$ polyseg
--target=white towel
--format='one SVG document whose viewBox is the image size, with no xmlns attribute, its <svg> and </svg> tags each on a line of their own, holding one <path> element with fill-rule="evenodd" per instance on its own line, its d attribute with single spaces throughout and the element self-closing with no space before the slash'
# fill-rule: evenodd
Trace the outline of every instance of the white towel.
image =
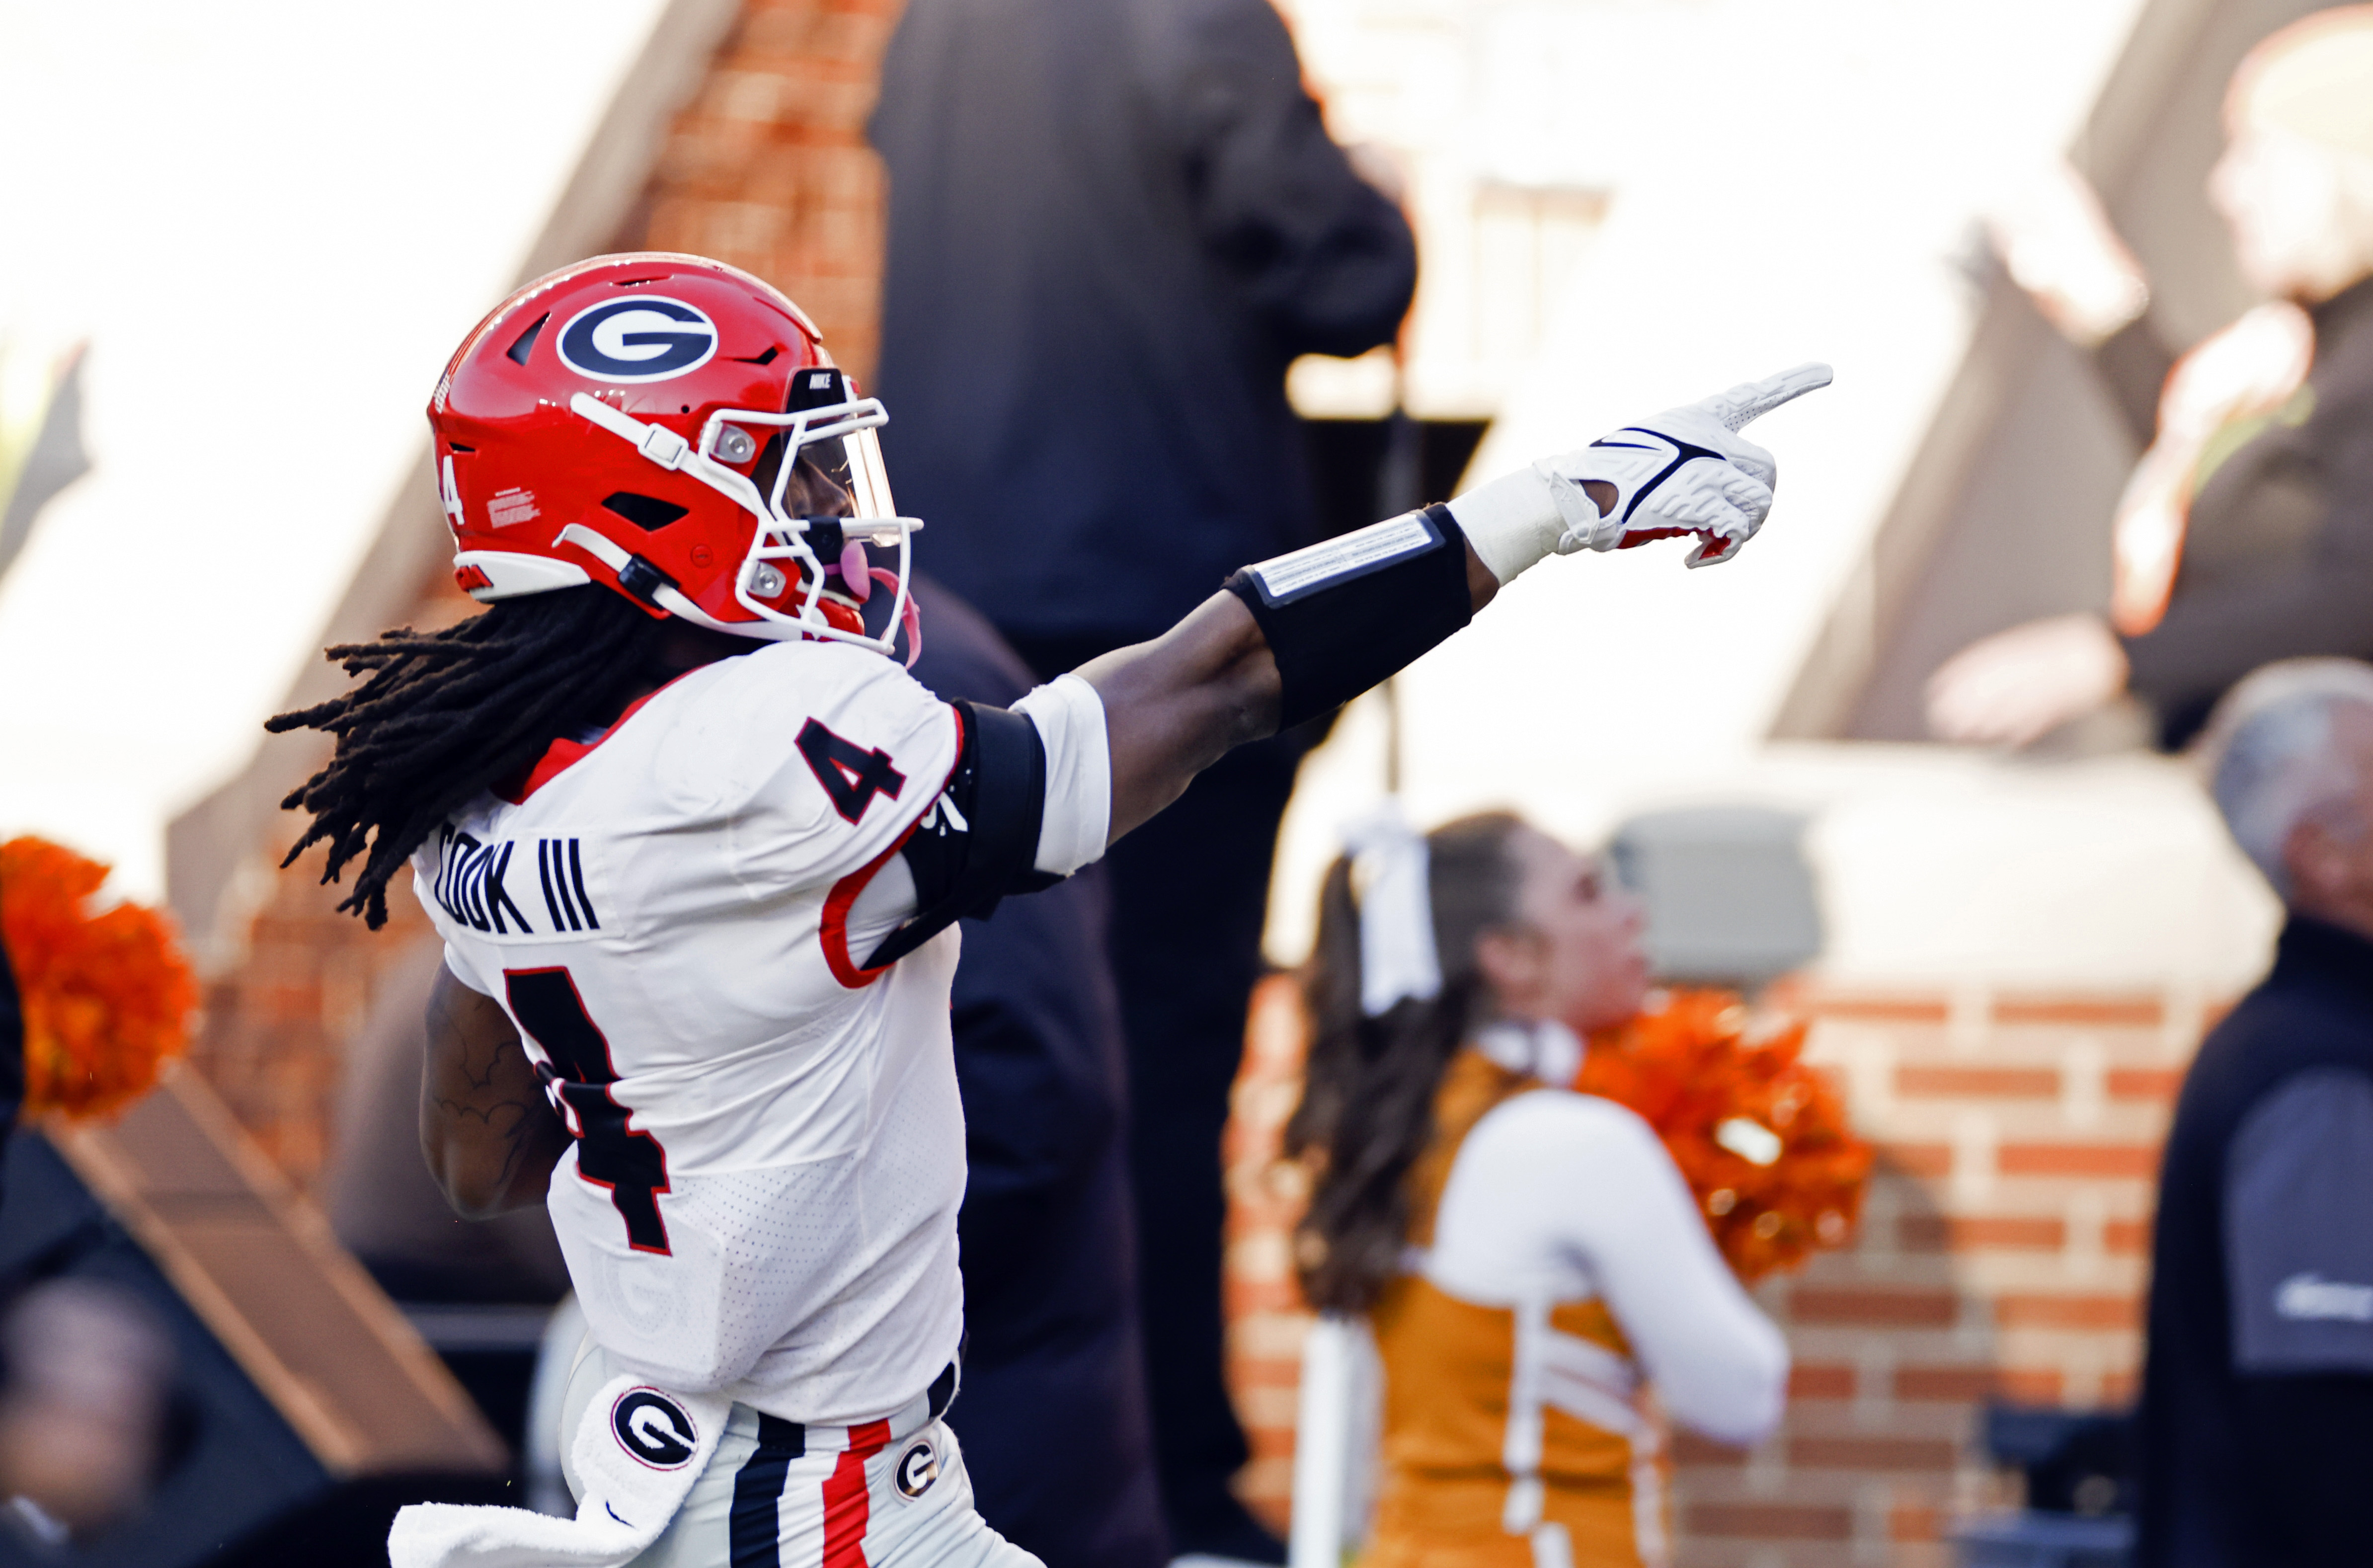
<svg viewBox="0 0 2373 1568">
<path fill-rule="evenodd" d="M 618 1568 L 649 1547 L 660 1535 L 713 1456 L 731 1404 L 721 1395 L 680 1395 L 621 1375 L 602 1386 L 589 1404 L 570 1442 L 573 1474 L 581 1490 L 576 1516 L 569 1520 L 516 1508 L 432 1504 L 406 1506 L 398 1513 L 389 1540 L 391 1568 Z"/>
</svg>

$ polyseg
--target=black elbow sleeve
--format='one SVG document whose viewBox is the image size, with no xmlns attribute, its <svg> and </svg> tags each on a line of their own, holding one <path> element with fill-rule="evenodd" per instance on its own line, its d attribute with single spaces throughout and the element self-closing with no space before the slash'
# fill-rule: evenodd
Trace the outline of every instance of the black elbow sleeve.
<svg viewBox="0 0 2373 1568">
<path fill-rule="evenodd" d="M 1268 640 L 1281 683 L 1280 730 L 1340 706 L 1400 670 L 1466 626 L 1472 616 L 1465 537 L 1445 506 L 1437 505 L 1235 572 L 1224 585 L 1243 600 Z"/>
<path fill-rule="evenodd" d="M 1040 890 L 1060 880 L 1035 870 L 1046 793 L 1044 743 L 1030 718 L 1006 709 L 965 701 L 956 703 L 964 729 L 960 755 L 942 803 L 955 809 L 936 812 L 929 826 L 918 825 L 901 849 L 916 883 L 918 911 L 883 942 L 864 963 L 871 969 L 903 957 L 963 917 L 988 917 L 1005 895 Z"/>
</svg>

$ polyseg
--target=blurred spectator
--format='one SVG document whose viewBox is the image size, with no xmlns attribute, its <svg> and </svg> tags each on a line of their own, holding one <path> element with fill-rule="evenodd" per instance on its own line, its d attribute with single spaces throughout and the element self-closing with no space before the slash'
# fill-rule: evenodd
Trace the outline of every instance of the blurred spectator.
<svg viewBox="0 0 2373 1568">
<path fill-rule="evenodd" d="M 2162 746 L 2178 748 L 2195 734 L 2220 696 L 2256 666 L 2300 655 L 2373 655 L 2373 9 L 2370 6 L 2319 13 L 2263 41 L 2237 71 L 2227 102 L 2228 149 L 2210 178 L 2210 196 L 2230 224 L 2243 274 L 2272 300 L 2200 346 L 2174 369 L 2149 326 L 2145 279 L 2079 177 L 2069 170 L 1997 223 L 1997 241 L 2013 274 L 2065 335 L 2092 350 L 2129 423 L 2150 447 L 2119 506 L 2112 614 L 2062 615 L 2016 627 L 1977 642 L 1940 668 L 1928 687 L 1929 723 L 1943 739 L 2023 744 L 2131 691 L 2150 710 Z"/>
<path fill-rule="evenodd" d="M 23 1019 L 14 973 L 4 941 L 0 941 L 0 1160 L 4 1160 L 7 1138 L 17 1120 L 24 1096 Z M 5 1191 L 0 1189 L 0 1201 L 5 1201 Z"/>
<path fill-rule="evenodd" d="M 122 1289 L 89 1280 L 65 1279 L 36 1286 L 17 1304 L 0 1330 L 8 1377 L 0 1397 L 0 1492 L 14 1523 L 52 1547 L 134 1512 L 154 1480 L 173 1363 L 172 1348 L 148 1309 Z"/>
<path fill-rule="evenodd" d="M 2336 660 L 2287 661 L 2259 672 L 2235 688 L 2213 720 L 2205 752 L 2214 796 L 2231 834 L 2284 899 L 2289 913 L 2271 974 L 2209 1035 L 2186 1077 L 2165 1153 L 2155 1234 L 2141 1432 L 2140 1565 L 2362 1563 L 2373 1527 L 2373 666 Z"/>
<path fill-rule="evenodd" d="M 961 1395 L 949 1410 L 983 1519 L 1052 1568 L 1159 1568 L 1169 1557 L 1155 1469 L 1136 1300 L 1133 1237 L 1125 1164 L 1126 1074 L 1117 1004 L 1105 952 L 1103 873 L 1093 867 L 1057 888 L 1001 904 L 991 919 L 966 919 L 952 1000 L 956 1068 L 964 1107 L 968 1179 L 959 1223 L 966 1331 Z M 927 631 L 915 676 L 942 698 L 1011 706 L 1035 682 L 977 612 L 928 580 L 916 590 Z"/>
<path fill-rule="evenodd" d="M 888 50 L 871 133 L 891 177 L 880 390 L 893 416 L 883 440 L 906 509 L 928 519 L 930 569 L 989 619 L 1041 679 L 1166 629 L 1235 568 L 1308 542 L 1314 516 L 1298 430 L 1282 390 L 1286 365 L 1303 352 L 1353 355 L 1391 341 L 1414 289 L 1415 249 L 1406 220 L 1327 138 L 1282 22 L 1267 0 L 911 0 Z M 1229 1483 L 1248 1452 L 1222 1384 L 1220 1265 L 1224 1211 L 1219 1145 L 1254 978 L 1276 828 L 1292 787 L 1301 743 L 1288 735 L 1235 752 L 1108 856 L 1112 947 L 1129 1058 L 1130 1158 L 1141 1253 L 1140 1289 L 1164 1508 L 1177 1550 L 1281 1562 L 1282 1549 L 1236 1501 Z"/>
<path fill-rule="evenodd" d="M 1307 1079 L 1285 1141 L 1315 1178 L 1294 1251 L 1305 1296 L 1323 1312 L 1367 1316 L 1384 1365 L 1381 1489 L 1362 1568 L 1529 1563 L 1584 1568 L 1667 1562 L 1671 1525 L 1664 1488 L 1660 1411 L 1720 1443 L 1748 1445 L 1767 1436 L 1782 1414 L 1789 1355 L 1717 1249 L 1688 1185 L 1654 1130 L 1627 1107 L 1568 1090 L 1582 1064 L 1584 1036 L 1632 1019 L 1648 989 L 1639 907 L 1604 870 L 1508 814 L 1463 817 L 1421 837 L 1393 822 L 1370 823 L 1327 874 L 1305 998 L 1313 1026 Z"/>
</svg>

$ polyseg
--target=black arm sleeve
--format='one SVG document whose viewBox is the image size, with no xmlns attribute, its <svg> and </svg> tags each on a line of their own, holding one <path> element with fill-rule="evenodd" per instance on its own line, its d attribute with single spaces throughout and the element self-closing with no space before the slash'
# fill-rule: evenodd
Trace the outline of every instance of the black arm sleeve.
<svg viewBox="0 0 2373 1568">
<path fill-rule="evenodd" d="M 2244 1376 L 2238 1379 L 2244 1431 L 2237 1434 L 2266 1494 L 2260 1516 L 2282 1519 L 2292 1537 L 2290 1551 L 2269 1550 L 2269 1559 L 2335 1568 L 2364 1562 L 2367 1541 L 2373 1539 L 2373 1488 L 2365 1483 L 2373 1463 L 2373 1375 L 2324 1374 L 2285 1376 Z"/>
<path fill-rule="evenodd" d="M 2122 640 L 2131 663 L 2130 686 L 2156 713 L 2163 747 L 2180 747 L 2202 727 L 2217 698 L 2250 672 L 2275 660 L 2311 656 L 2373 657 L 2373 401 L 2319 418 L 2298 436 L 2303 462 L 2253 466 L 2249 483 L 2206 486 L 2193 504 L 2192 532 L 2211 530 L 2262 551 L 2264 563 L 2230 561 L 2214 578 L 2185 566 L 2160 625 L 2147 634 Z M 2228 464 L 2239 470 L 2247 452 Z"/>
<path fill-rule="evenodd" d="M 2262 1542 L 2263 1561 L 2320 1564 L 2361 1562 L 2373 1531 L 2373 1079 L 2349 1066 L 2327 1065 L 2302 1068 L 2262 1094 L 2239 1123 L 2225 1151 L 2222 1193 L 2225 1281 L 2230 1310 L 2232 1365 L 2239 1409 L 2235 1451 L 2245 1455 L 2262 1501 L 2256 1516 L 2279 1524 L 2287 1540 Z"/>
<path fill-rule="evenodd" d="M 1282 20 L 1268 0 L 1189 0 L 1171 10 L 1170 79 L 1164 87 L 1184 156 L 1194 221 L 1207 246 L 1245 287 L 1284 353 L 1353 356 L 1393 340 L 1413 295 L 1418 263 L 1412 232 L 1401 211 L 1359 175 L 1325 129 L 1318 107 L 1303 88 L 1300 63 Z"/>
<path fill-rule="evenodd" d="M 1437 504 L 1420 513 L 1381 523 L 1236 572 L 1224 586 L 1243 600 L 1265 636 L 1280 677 L 1280 731 L 1333 709 L 1397 672 L 1467 625 L 1472 616 L 1465 536 L 1446 506 Z"/>
<path fill-rule="evenodd" d="M 1060 880 L 1034 870 L 1046 793 L 1044 744 L 1031 719 L 1003 708 L 962 700 L 954 704 L 964 730 L 958 762 L 942 797 L 905 842 L 900 850 L 916 885 L 917 913 L 876 946 L 864 966 L 878 968 L 911 953 L 962 917 L 987 918 L 1005 895 L 1040 890 Z"/>
<path fill-rule="evenodd" d="M 2110 396 L 2138 451 L 2147 448 L 2156 440 L 2159 400 L 2176 357 L 2145 312 L 2096 346 L 2091 355 L 2096 372 Z"/>
<path fill-rule="evenodd" d="M 12 967 L 4 945 L 0 945 L 0 1148 L 4 1146 L 21 1107 L 25 1086 L 23 1054 L 23 1025 L 20 1002 Z"/>
</svg>

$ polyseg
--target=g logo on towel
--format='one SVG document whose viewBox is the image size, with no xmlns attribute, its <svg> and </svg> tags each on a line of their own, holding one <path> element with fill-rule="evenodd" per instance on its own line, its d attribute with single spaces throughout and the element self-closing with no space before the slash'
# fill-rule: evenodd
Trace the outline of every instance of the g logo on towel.
<svg viewBox="0 0 2373 1568">
<path fill-rule="evenodd" d="M 614 1435 L 628 1454 L 650 1468 L 663 1470 L 680 1468 L 692 1457 L 697 1442 L 696 1428 L 690 1415 L 681 1405 L 654 1388 L 646 1387 L 628 1389 L 614 1403 L 610 1422 Z"/>
<path fill-rule="evenodd" d="M 901 1496 L 910 1501 L 919 1498 L 938 1479 L 940 1467 L 934 1447 L 927 1441 L 918 1441 L 906 1449 L 898 1461 L 894 1476 L 894 1484 Z"/>
</svg>

